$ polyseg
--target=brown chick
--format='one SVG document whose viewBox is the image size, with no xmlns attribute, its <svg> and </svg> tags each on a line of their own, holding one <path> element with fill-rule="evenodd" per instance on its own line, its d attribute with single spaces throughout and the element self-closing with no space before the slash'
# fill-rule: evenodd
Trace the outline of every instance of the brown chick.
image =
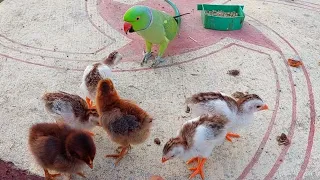
<svg viewBox="0 0 320 180">
<path fill-rule="evenodd" d="M 52 179 L 61 174 L 49 174 L 48 169 L 56 171 L 60 173 L 66 173 L 71 174 L 75 173 L 81 176 L 85 177 L 81 171 L 81 170 L 86 163 L 92 170 L 93 166 L 93 162 L 96 152 L 96 148 L 93 140 L 90 134 L 84 131 L 80 130 L 73 129 L 69 126 L 63 123 L 39 123 L 31 127 L 29 133 L 29 144 L 30 150 L 35 158 L 37 162 L 44 170 L 46 179 Z"/>
<path fill-rule="evenodd" d="M 115 165 L 122 159 L 132 145 L 143 143 L 149 136 L 152 123 L 152 118 L 142 109 L 137 105 L 129 100 L 121 99 L 114 87 L 113 82 L 109 79 L 99 81 L 97 89 L 96 102 L 96 106 L 100 119 L 101 126 L 105 129 L 111 140 L 121 145 L 119 148 L 121 148 L 121 152 L 118 154 L 106 155 L 106 157 L 112 157 L 117 159 Z"/>
</svg>

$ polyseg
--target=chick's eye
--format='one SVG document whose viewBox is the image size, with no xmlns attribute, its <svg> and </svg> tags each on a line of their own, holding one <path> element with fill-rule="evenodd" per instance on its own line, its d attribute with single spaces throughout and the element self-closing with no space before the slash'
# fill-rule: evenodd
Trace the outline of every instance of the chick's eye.
<svg viewBox="0 0 320 180">
<path fill-rule="evenodd" d="M 176 155 L 172 155 L 171 158 L 172 158 Z"/>
<path fill-rule="evenodd" d="M 261 108 L 261 106 L 259 105 L 257 106 L 255 107 L 257 108 Z"/>
</svg>

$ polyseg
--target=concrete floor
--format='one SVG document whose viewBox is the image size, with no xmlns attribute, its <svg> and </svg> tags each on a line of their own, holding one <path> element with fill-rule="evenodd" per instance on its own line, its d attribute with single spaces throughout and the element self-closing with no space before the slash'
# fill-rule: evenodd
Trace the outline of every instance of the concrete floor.
<svg viewBox="0 0 320 180">
<path fill-rule="evenodd" d="M 44 92 L 60 90 L 81 95 L 79 87 L 83 71 L 87 65 L 101 60 L 115 49 L 124 54 L 124 60 L 114 68 L 114 82 L 121 96 L 135 101 L 155 118 L 151 136 L 145 143 L 134 147 L 120 163 L 118 167 L 113 166 L 113 160 L 104 158 L 104 154 L 113 153 L 117 145 L 109 140 L 103 129 L 94 128 L 97 151 L 93 170 L 86 168 L 85 173 L 89 179 L 147 179 L 152 175 L 159 175 L 168 180 L 189 178 L 190 173 L 183 161 L 177 159 L 161 164 L 162 148 L 166 141 L 173 136 L 183 123 L 191 118 L 185 111 L 184 101 L 186 97 L 201 91 L 221 91 L 228 94 L 237 91 L 247 91 L 258 94 L 269 105 L 270 111 L 256 113 L 254 123 L 250 127 L 240 130 L 241 137 L 232 143 L 226 142 L 215 150 L 205 166 L 205 177 L 210 180 L 223 179 L 320 179 L 320 127 L 319 123 L 320 81 L 319 61 L 320 53 L 320 3 L 316 0 L 246 0 L 214 1 L 214 3 L 243 4 L 246 15 L 244 26 L 240 31 L 224 32 L 205 30 L 201 24 L 200 12 L 196 10 L 196 4 L 208 2 L 204 0 L 193 1 L 173 0 L 182 13 L 192 12 L 182 18 L 181 34 L 170 44 L 167 53 L 167 62 L 157 69 L 150 69 L 148 65 L 141 67 L 140 62 L 144 45 L 142 39 L 135 34 L 125 35 L 122 29 L 122 15 L 132 4 L 143 4 L 172 13 L 171 8 L 164 1 L 88 0 L 84 1 L 48 0 L 31 0 L 27 1 L 7 0 L 0 4 L 0 89 L 0 112 L 2 119 L 0 123 L 0 159 L 13 162 L 19 168 L 28 170 L 32 173 L 43 176 L 41 168 L 36 165 L 28 150 L 27 141 L 28 130 L 31 125 L 40 122 L 53 122 L 53 119 L 46 114 L 40 99 Z M 282 133 L 287 134 L 292 143 L 287 146 L 279 146 L 275 138 Z M 304 65 L 295 69 L 287 65 L 287 58 L 301 59 Z M 226 74 L 231 69 L 240 69 L 240 76 L 234 77 Z M 153 141 L 157 136 L 161 141 L 161 146 L 155 145 Z"/>
</svg>

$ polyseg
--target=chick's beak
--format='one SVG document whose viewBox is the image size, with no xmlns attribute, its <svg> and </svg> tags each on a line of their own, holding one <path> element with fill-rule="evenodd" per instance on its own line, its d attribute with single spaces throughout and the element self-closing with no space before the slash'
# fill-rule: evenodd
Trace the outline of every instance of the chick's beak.
<svg viewBox="0 0 320 180">
<path fill-rule="evenodd" d="M 91 159 L 88 164 L 87 162 L 87 164 L 91 169 L 93 169 L 93 161 Z"/>
<path fill-rule="evenodd" d="M 268 104 L 264 104 L 260 109 L 261 110 L 268 110 L 269 109 L 267 105 Z"/>
<path fill-rule="evenodd" d="M 127 35 L 128 31 L 132 28 L 132 25 L 130 23 L 126 22 L 124 24 L 124 30 Z"/>
<path fill-rule="evenodd" d="M 167 159 L 164 157 L 162 157 L 162 163 L 164 163 L 169 159 Z"/>
</svg>

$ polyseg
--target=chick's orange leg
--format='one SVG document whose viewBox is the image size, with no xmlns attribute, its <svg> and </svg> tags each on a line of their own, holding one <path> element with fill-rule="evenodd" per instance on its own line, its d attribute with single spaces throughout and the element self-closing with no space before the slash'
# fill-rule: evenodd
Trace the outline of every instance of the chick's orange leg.
<svg viewBox="0 0 320 180">
<path fill-rule="evenodd" d="M 185 163 L 188 164 L 189 164 L 195 161 L 198 161 L 199 158 L 197 157 L 193 157 L 195 158 L 192 158 Z"/>
<path fill-rule="evenodd" d="M 116 166 L 120 161 L 127 153 L 128 147 L 122 147 L 122 149 L 120 153 L 118 154 L 113 154 L 107 155 L 104 157 L 109 157 L 116 158 L 117 159 L 115 163 Z"/>
<path fill-rule="evenodd" d="M 81 172 L 77 172 L 76 174 L 84 178 L 86 178 L 86 175 L 85 177 L 84 173 Z"/>
<path fill-rule="evenodd" d="M 93 104 L 93 103 L 90 98 L 86 97 L 86 102 L 90 110 L 91 109 L 95 109 L 96 108 Z"/>
<path fill-rule="evenodd" d="M 54 180 L 54 178 L 61 175 L 62 174 L 50 174 L 47 169 L 44 169 L 45 175 L 45 179 L 48 180 Z"/>
<path fill-rule="evenodd" d="M 190 170 L 195 171 L 190 175 L 189 179 L 190 179 L 194 178 L 197 174 L 201 174 L 200 175 L 202 179 L 203 180 L 204 178 L 204 174 L 203 167 L 206 161 L 206 158 L 198 158 L 198 166 L 193 168 L 190 168 Z"/>
<path fill-rule="evenodd" d="M 91 132 L 92 131 L 87 131 L 90 136 L 95 136 L 95 133 Z"/>
<path fill-rule="evenodd" d="M 240 136 L 240 135 L 232 133 L 227 133 L 226 138 L 228 141 L 232 142 L 232 139 L 230 138 L 239 138 Z"/>
</svg>

